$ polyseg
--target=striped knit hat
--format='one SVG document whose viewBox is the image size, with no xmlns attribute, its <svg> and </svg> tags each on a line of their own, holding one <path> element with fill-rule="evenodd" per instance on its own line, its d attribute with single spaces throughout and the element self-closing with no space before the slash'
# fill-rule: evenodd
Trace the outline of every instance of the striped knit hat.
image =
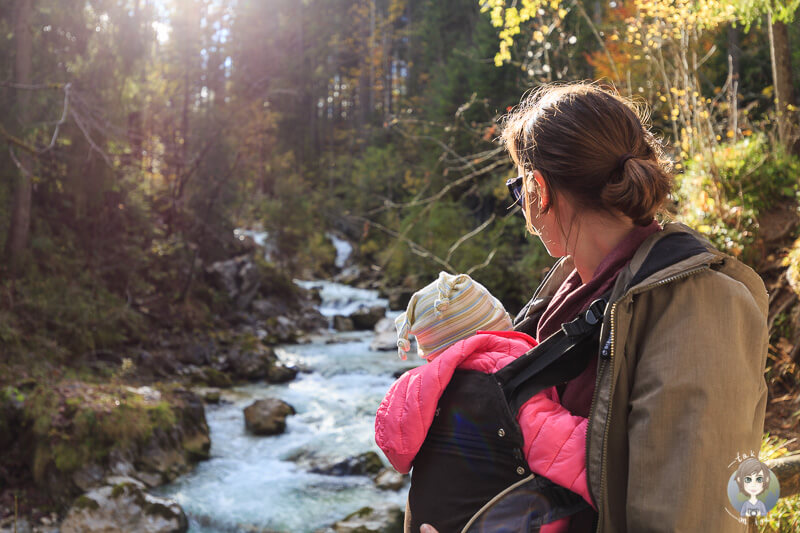
<svg viewBox="0 0 800 533">
<path fill-rule="evenodd" d="M 508 330 L 512 329 L 512 321 L 500 302 L 483 286 L 465 274 L 453 275 L 441 271 L 437 280 L 412 295 L 406 311 L 396 319 L 398 355 L 404 361 L 410 348 L 409 335 L 413 335 L 417 338 L 418 355 L 431 361 L 453 343 L 473 335 L 479 330 L 493 331 Z"/>
</svg>

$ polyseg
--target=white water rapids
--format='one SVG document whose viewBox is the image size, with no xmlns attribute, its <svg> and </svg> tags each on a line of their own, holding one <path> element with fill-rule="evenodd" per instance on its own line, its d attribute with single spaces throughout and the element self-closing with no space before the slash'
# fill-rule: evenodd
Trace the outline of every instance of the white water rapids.
<svg viewBox="0 0 800 533">
<path fill-rule="evenodd" d="M 363 476 L 336 477 L 311 473 L 290 458 L 308 454 L 335 461 L 373 450 L 381 454 L 374 442 L 374 418 L 378 405 L 394 379 L 393 373 L 415 363 L 399 361 L 395 352 L 373 352 L 368 348 L 374 333 L 363 332 L 333 333 L 310 344 L 281 346 L 276 351 L 283 362 L 309 368 L 312 372 L 299 374 L 295 381 L 279 385 L 254 384 L 225 391 L 222 396 L 233 403 L 206 406 L 206 414 L 211 432 L 211 459 L 200 463 L 195 471 L 156 491 L 178 501 L 188 515 L 191 533 L 255 531 L 307 532 L 323 529 L 362 507 L 382 503 L 404 504 L 408 490 L 386 491 L 377 489 L 371 479 Z M 287 418 L 287 431 L 280 436 L 258 437 L 246 433 L 242 410 L 254 400 L 266 397 L 277 397 L 292 405 L 298 413 Z M 325 315 L 348 314 L 361 306 L 385 305 L 375 291 L 365 291 L 328 282 L 299 282 L 303 285 L 318 287 L 322 298 L 321 310 Z"/>
</svg>

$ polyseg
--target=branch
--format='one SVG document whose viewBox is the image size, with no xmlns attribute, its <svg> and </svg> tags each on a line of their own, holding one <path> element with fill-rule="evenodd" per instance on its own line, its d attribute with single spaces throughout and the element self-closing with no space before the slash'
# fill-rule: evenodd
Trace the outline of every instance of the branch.
<svg viewBox="0 0 800 533">
<path fill-rule="evenodd" d="M 56 123 L 54 131 L 50 144 L 46 147 L 39 151 L 39 155 L 51 150 L 55 146 L 61 127 L 66 121 L 68 116 L 70 92 L 71 88 L 71 83 L 68 83 L 63 87 L 64 91 L 64 101 L 62 115 L 59 121 Z"/>
<path fill-rule="evenodd" d="M 92 138 L 83 122 L 81 118 L 74 110 L 70 113 L 92 149 L 92 150 L 97 152 L 103 159 L 109 167 L 113 167 L 113 165 L 107 154 L 96 144 Z"/>
<path fill-rule="evenodd" d="M 445 260 L 448 262 L 450 261 L 453 254 L 458 247 L 469 239 L 483 231 L 487 227 L 495 220 L 495 215 L 494 213 L 484 222 L 475 229 L 470 232 L 462 236 L 449 248 L 447 256 Z"/>
<path fill-rule="evenodd" d="M 404 203 L 397 203 L 386 201 L 383 206 L 371 210 L 365 213 L 365 215 L 371 215 L 394 208 L 403 208 L 414 207 L 431 203 L 437 201 L 445 195 L 449 190 L 474 178 L 489 172 L 499 166 L 505 165 L 507 161 L 499 160 L 491 164 L 476 170 L 471 173 L 449 183 L 435 194 L 429 197 L 419 200 L 414 200 Z"/>
<path fill-rule="evenodd" d="M 28 169 L 24 167 L 24 166 L 19 160 L 13 150 L 13 146 L 9 146 L 9 150 L 10 156 L 12 160 L 17 167 L 24 175 L 28 176 L 32 176 L 32 172 Z"/>
<path fill-rule="evenodd" d="M 484 268 L 489 265 L 497 251 L 497 248 L 493 248 L 490 252 L 484 262 L 474 266 L 467 270 L 466 274 L 471 276 L 474 271 Z"/>
<path fill-rule="evenodd" d="M 0 87 L 6 87 L 23 90 L 60 90 L 64 88 L 66 84 L 60 83 L 56 83 L 34 84 L 36 85 L 28 84 L 22 84 L 10 82 L 0 82 Z"/>
<path fill-rule="evenodd" d="M 392 230 L 381 224 L 361 216 L 353 215 L 353 218 L 366 222 L 374 226 L 380 230 L 390 235 L 401 240 L 407 244 L 412 252 L 422 257 L 430 259 L 444 267 L 451 272 L 456 272 L 456 269 L 446 260 L 442 259 L 433 253 L 413 241 L 404 235 Z"/>
<path fill-rule="evenodd" d="M 2 135 L 10 145 L 16 146 L 25 151 L 34 155 L 38 154 L 38 150 L 33 146 L 16 137 L 10 133 L 0 123 L 0 135 Z"/>
</svg>

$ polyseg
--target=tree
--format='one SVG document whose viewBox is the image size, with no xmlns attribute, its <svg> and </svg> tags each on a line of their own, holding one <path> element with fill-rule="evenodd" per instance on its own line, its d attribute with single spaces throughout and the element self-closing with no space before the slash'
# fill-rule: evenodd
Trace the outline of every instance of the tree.
<svg viewBox="0 0 800 533">
<path fill-rule="evenodd" d="M 5 253 L 10 275 L 15 278 L 21 265 L 21 257 L 27 245 L 30 225 L 32 184 L 34 159 L 28 153 L 22 152 L 15 156 L 13 145 L 8 147 L 19 172 L 13 197 L 11 221 L 5 249 Z M 34 0 L 17 0 L 14 33 L 16 44 L 15 67 L 14 71 L 16 88 L 15 98 L 16 118 L 16 131 L 20 137 L 24 137 L 24 133 L 29 126 L 29 115 L 32 60 L 32 35 L 31 20 Z"/>
</svg>

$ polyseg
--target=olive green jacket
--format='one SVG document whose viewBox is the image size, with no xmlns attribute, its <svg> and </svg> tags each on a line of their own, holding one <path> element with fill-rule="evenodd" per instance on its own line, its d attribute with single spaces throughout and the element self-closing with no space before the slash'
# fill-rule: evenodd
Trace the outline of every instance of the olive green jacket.
<svg viewBox="0 0 800 533">
<path fill-rule="evenodd" d="M 768 340 L 767 316 L 768 296 L 760 276 L 741 262 L 714 249 L 706 239 L 684 225 L 672 223 L 643 242 L 616 281 L 603 321 L 596 384 L 589 419 L 586 444 L 587 481 L 599 514 L 597 533 L 684 532 L 714 533 L 747 531 L 727 498 L 728 480 L 738 465 L 737 455 L 759 451 L 768 392 L 764 377 Z M 558 260 L 518 318 L 515 330 L 531 331 L 559 286 L 574 267 L 569 257 Z M 644 263 L 647 273 L 638 272 Z"/>
</svg>

